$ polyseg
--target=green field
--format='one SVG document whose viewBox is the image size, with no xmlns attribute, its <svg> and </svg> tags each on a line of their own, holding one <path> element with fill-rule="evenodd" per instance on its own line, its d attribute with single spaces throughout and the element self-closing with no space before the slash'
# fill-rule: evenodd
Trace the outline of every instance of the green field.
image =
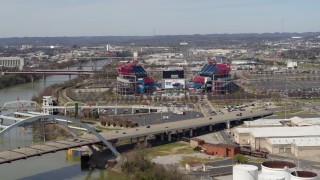
<svg viewBox="0 0 320 180">
<path fill-rule="evenodd" d="M 177 154 L 188 154 L 195 153 L 195 152 L 191 146 L 187 143 L 179 142 L 175 142 L 171 143 L 154 147 L 143 150 L 145 151 L 145 155 L 149 157 L 153 157 L 170 155 Z"/>
</svg>

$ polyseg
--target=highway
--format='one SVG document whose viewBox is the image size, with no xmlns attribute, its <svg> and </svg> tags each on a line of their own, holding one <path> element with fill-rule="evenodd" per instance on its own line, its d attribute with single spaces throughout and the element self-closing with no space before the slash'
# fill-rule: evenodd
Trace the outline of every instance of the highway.
<svg viewBox="0 0 320 180">
<path fill-rule="evenodd" d="M 100 135 L 106 140 L 113 142 L 115 141 L 141 137 L 147 137 L 153 135 L 157 135 L 166 133 L 168 136 L 168 141 L 171 141 L 171 135 L 178 131 L 185 130 L 190 130 L 191 133 L 193 129 L 214 125 L 220 123 L 228 123 L 234 121 L 247 120 L 253 118 L 258 118 L 266 116 L 272 115 L 272 112 L 263 110 L 257 110 L 255 111 L 246 111 L 242 112 L 242 116 L 237 116 L 238 112 L 231 112 L 227 114 L 222 115 L 218 115 L 210 117 L 205 117 L 180 121 L 170 122 L 148 126 L 144 126 L 114 131 L 101 132 Z M 17 160 L 24 159 L 30 157 L 37 156 L 48 153 L 52 153 L 58 151 L 65 150 L 71 148 L 94 144 L 100 142 L 100 141 L 96 136 L 91 133 L 88 133 L 81 136 L 75 138 L 53 141 L 43 142 L 45 143 L 10 150 L 0 151 L 0 164 L 6 163 Z"/>
</svg>

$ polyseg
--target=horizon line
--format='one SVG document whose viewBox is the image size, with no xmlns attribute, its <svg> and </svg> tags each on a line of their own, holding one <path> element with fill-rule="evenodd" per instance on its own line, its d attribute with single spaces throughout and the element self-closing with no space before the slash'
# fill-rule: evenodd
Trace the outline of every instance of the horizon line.
<svg viewBox="0 0 320 180">
<path fill-rule="evenodd" d="M 296 34 L 315 33 L 320 33 L 320 31 L 308 31 L 304 32 L 267 32 L 259 33 L 255 32 L 239 33 L 221 33 L 203 34 L 196 34 L 198 33 L 192 34 L 171 34 L 153 35 L 84 35 L 70 36 L 66 35 L 56 36 L 16 36 L 4 37 L 0 37 L 0 39 L 20 38 L 70 38 L 89 37 L 152 37 L 171 36 L 192 36 L 197 35 L 201 36 L 210 35 L 239 35 L 248 34 L 246 35 L 255 34 L 261 34 L 259 35 L 266 34 Z"/>
</svg>

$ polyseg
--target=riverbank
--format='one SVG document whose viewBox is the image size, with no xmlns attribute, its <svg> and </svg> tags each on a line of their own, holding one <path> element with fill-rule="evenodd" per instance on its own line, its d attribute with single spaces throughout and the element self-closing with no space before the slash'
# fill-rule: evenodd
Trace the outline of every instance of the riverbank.
<svg viewBox="0 0 320 180">
<path fill-rule="evenodd" d="M 13 87 L 17 85 L 24 84 L 32 82 L 32 80 L 31 76 L 29 76 L 18 74 L 10 74 L 8 75 L 0 75 L 0 89 L 8 88 L 9 87 Z M 40 76 L 33 76 L 33 80 L 36 80 L 40 79 Z"/>
</svg>

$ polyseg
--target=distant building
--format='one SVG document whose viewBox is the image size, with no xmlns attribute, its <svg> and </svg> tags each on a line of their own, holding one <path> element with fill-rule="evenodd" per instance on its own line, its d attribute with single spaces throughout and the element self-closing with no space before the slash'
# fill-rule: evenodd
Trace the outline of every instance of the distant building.
<svg viewBox="0 0 320 180">
<path fill-rule="evenodd" d="M 250 60 L 235 60 L 231 62 L 231 66 L 233 70 L 251 70 L 256 68 L 254 67 L 256 67 L 258 63 L 256 61 Z"/>
<path fill-rule="evenodd" d="M 186 85 L 184 77 L 184 70 L 182 69 L 178 69 L 174 70 L 169 70 L 163 71 L 162 89 L 164 89 L 166 93 L 175 94 L 177 95 L 183 93 L 184 95 Z"/>
<path fill-rule="evenodd" d="M 298 66 L 297 61 L 293 61 L 289 60 L 287 62 L 287 68 L 292 69 L 293 69 L 297 68 L 297 64 Z"/>
<path fill-rule="evenodd" d="M 33 46 L 31 45 L 21 45 L 21 50 L 24 50 L 33 48 Z"/>
<path fill-rule="evenodd" d="M 24 58 L 18 57 L 0 57 L 0 67 L 14 67 L 12 68 L 16 67 L 20 69 L 18 70 L 22 70 L 24 66 Z"/>
<path fill-rule="evenodd" d="M 214 58 L 217 64 L 218 63 L 227 63 L 228 61 L 227 57 L 223 56 L 215 56 Z"/>
</svg>

